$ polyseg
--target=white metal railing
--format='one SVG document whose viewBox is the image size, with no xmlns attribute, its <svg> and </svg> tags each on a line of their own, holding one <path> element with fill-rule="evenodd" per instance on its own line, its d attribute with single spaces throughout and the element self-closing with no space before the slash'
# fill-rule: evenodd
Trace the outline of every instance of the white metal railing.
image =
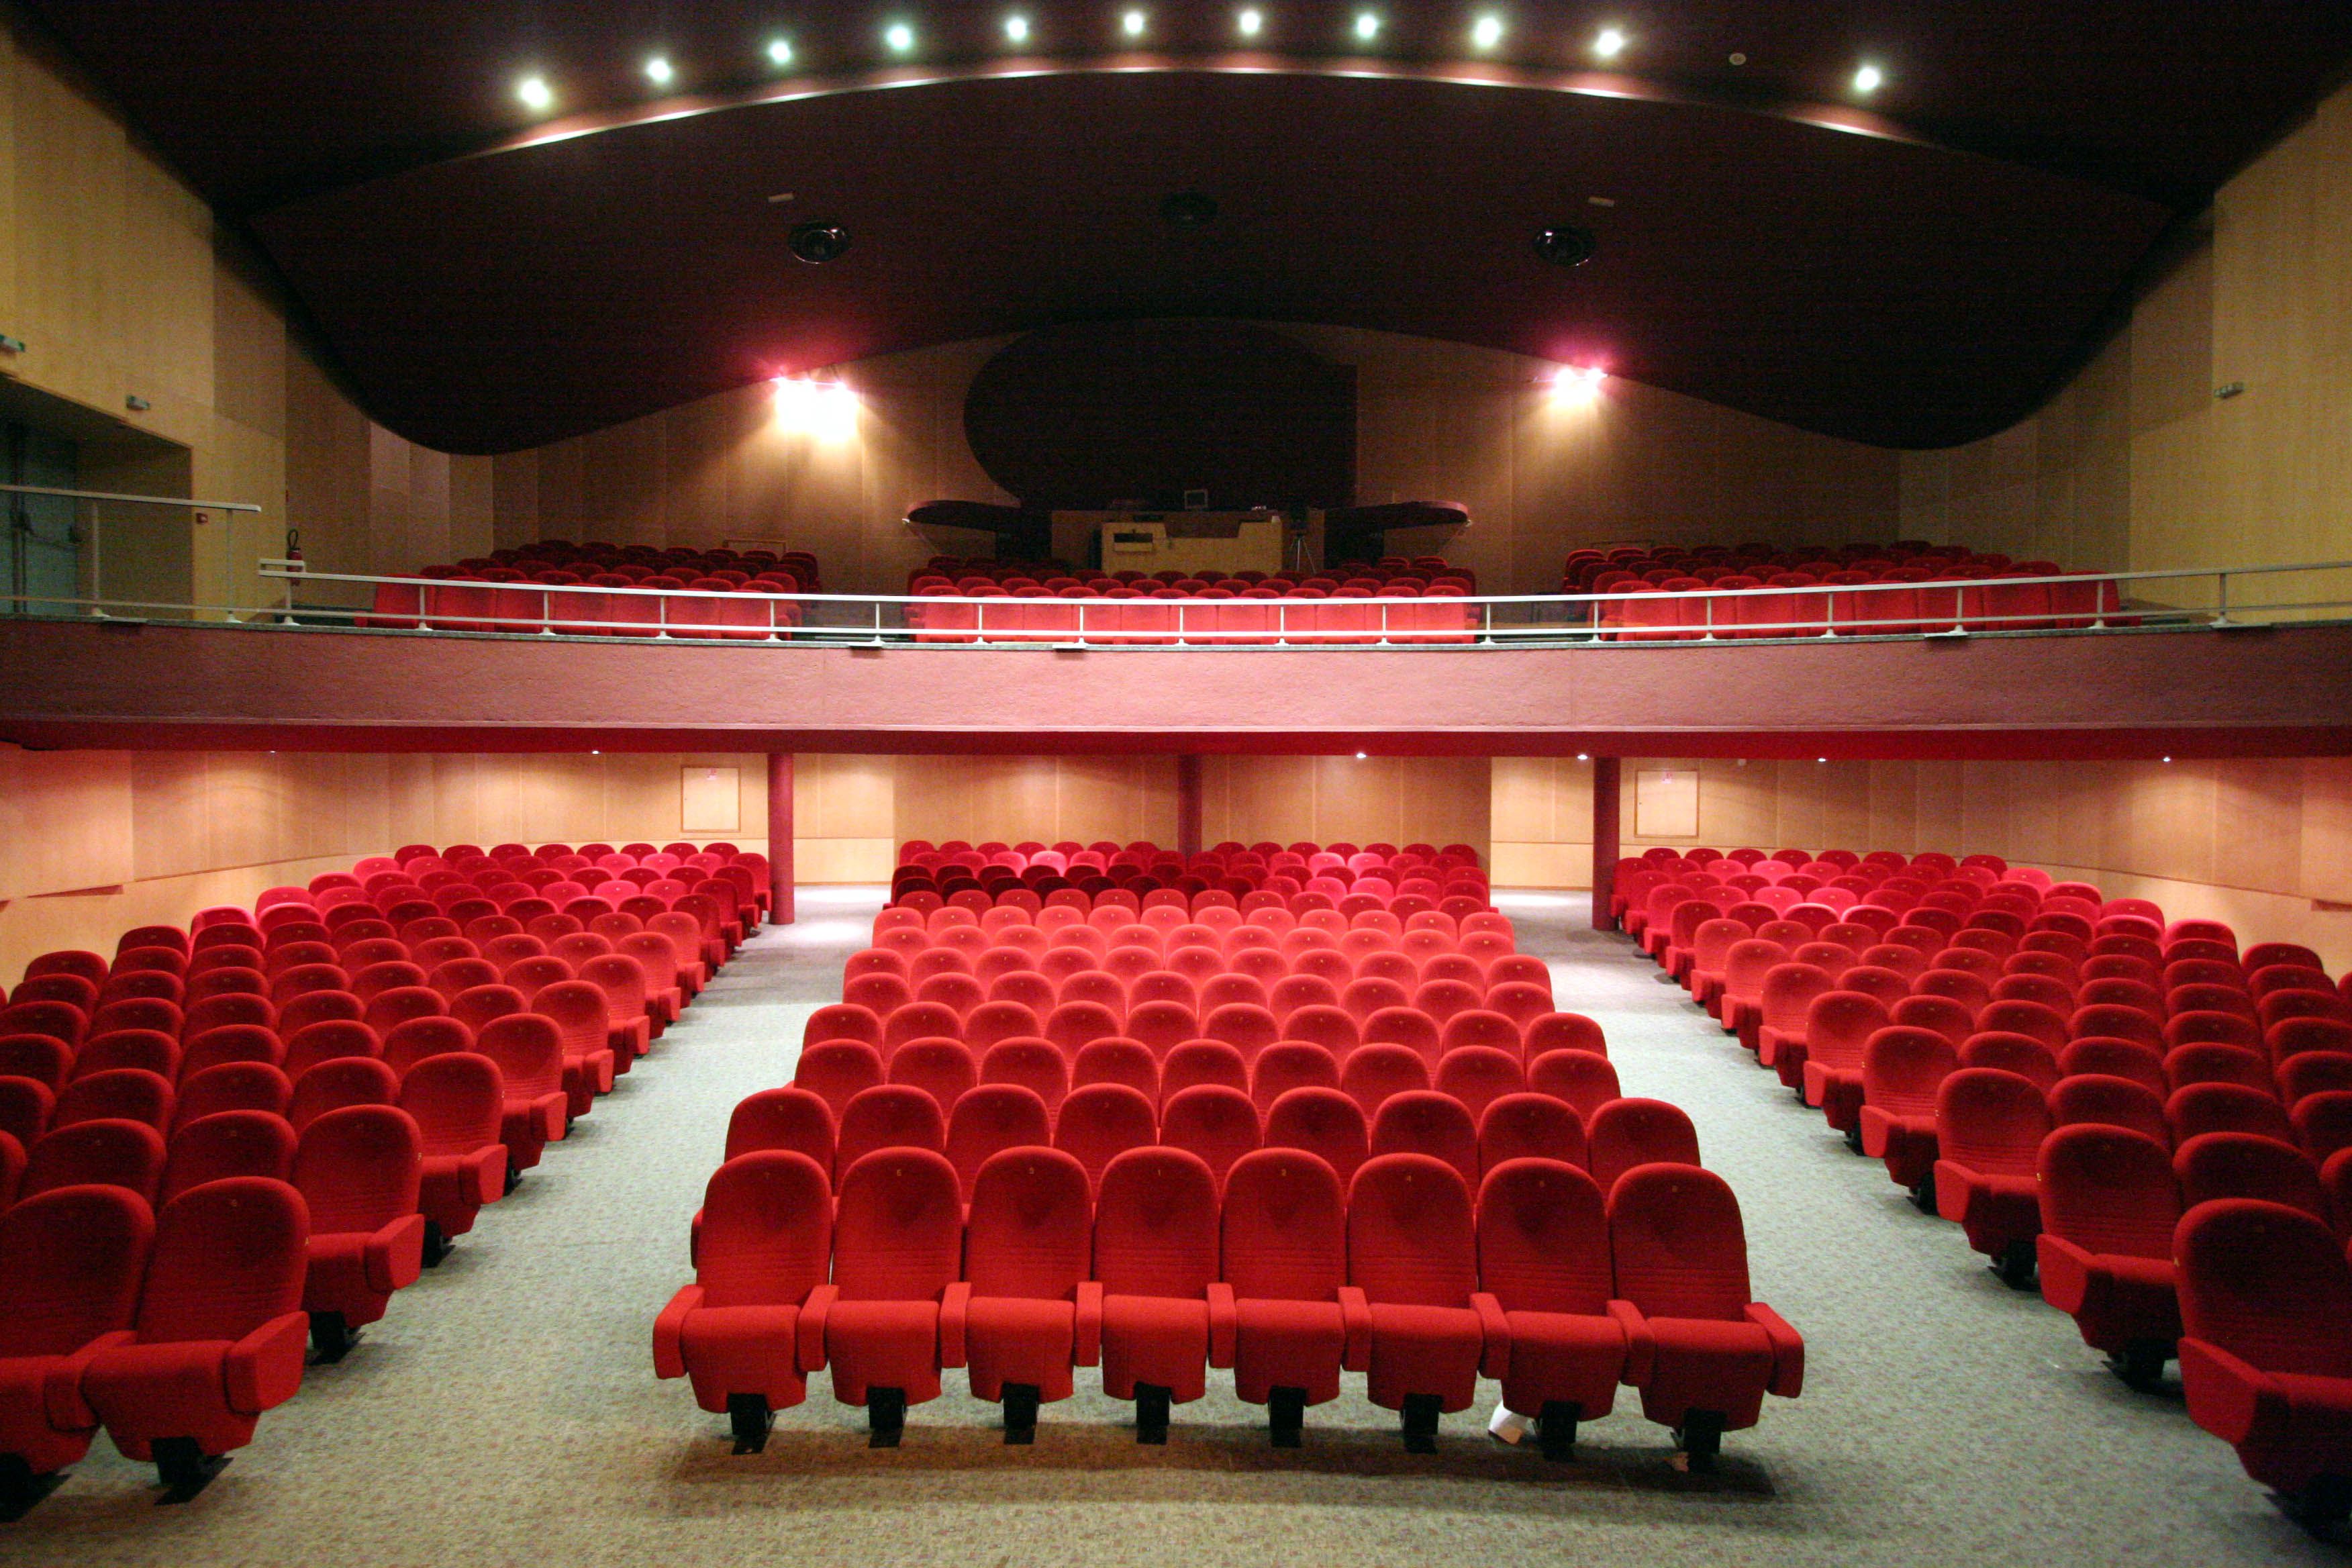
<svg viewBox="0 0 2352 1568">
<path fill-rule="evenodd" d="M 992 647 L 1104 648 L 1234 646 L 1416 647 L 1707 643 L 1734 639 L 1934 638 L 1995 633 L 2241 628 L 2296 621 L 2352 619 L 2352 576 L 2339 588 L 2322 574 L 2352 573 L 2352 562 L 1760 588 L 1402 598 L 1129 599 L 714 591 L 373 575 L 309 571 L 300 561 L 263 559 L 259 576 L 279 586 L 276 604 L 184 605 L 92 598 L 23 598 L 46 616 L 227 620 L 267 626 L 348 626 L 398 634 L 555 637 Z M 366 588 L 374 602 L 365 606 L 303 602 L 304 586 Z M 2320 588 L 2317 595 L 2249 599 L 2247 582 Z"/>
<path fill-rule="evenodd" d="M 61 601 L 80 605 L 79 613 L 103 617 L 108 612 L 103 594 L 103 539 L 101 505 L 123 505 L 258 515 L 264 509 L 258 504 L 79 489 L 14 483 L 0 483 L 0 495 L 21 495 L 66 500 L 75 502 L 79 543 L 88 544 L 87 556 L 77 561 L 77 571 L 97 592 L 87 601 Z M 15 606 L 62 602 L 10 590 L 0 600 Z M 233 538 L 225 528 L 223 539 L 233 550 Z M 173 606 L 194 611 L 194 606 Z"/>
</svg>

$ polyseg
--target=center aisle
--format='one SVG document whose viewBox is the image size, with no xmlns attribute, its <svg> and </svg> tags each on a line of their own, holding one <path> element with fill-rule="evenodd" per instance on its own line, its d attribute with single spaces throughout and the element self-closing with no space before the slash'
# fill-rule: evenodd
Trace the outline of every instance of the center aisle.
<svg viewBox="0 0 2352 1568">
<path fill-rule="evenodd" d="M 1758 1298 L 1777 1306 L 1809 1341 L 1807 1391 L 1727 1442 L 1718 1475 L 1686 1477 L 1627 1389 L 1613 1417 L 1586 1426 L 1577 1463 L 1555 1467 L 1483 1436 L 1491 1383 L 1475 1410 L 1445 1418 L 1438 1455 L 1404 1455 L 1392 1415 L 1351 1392 L 1312 1413 L 1303 1450 L 1269 1449 L 1260 1410 L 1233 1399 L 1229 1376 L 1177 1415 L 1166 1448 L 1136 1447 L 1130 1412 L 1082 1372 L 1076 1398 L 1047 1407 L 1034 1448 L 1003 1447 L 996 1407 L 951 1392 L 911 1413 L 903 1449 L 868 1450 L 863 1411 L 837 1404 L 822 1373 L 758 1457 L 731 1457 L 723 1422 L 652 1373 L 650 1323 L 689 1272 L 686 1232 L 740 1097 L 788 1080 L 808 1012 L 839 996 L 842 961 L 866 944 L 880 889 L 801 890 L 801 924 L 756 936 L 613 1095 L 336 1367 L 318 1368 L 207 1496 L 187 1509 L 155 1510 L 151 1471 L 99 1447 L 31 1521 L 0 1530 L 0 1564 L 90 1562 L 171 1568 L 201 1556 L 260 1563 L 729 1563 L 775 1556 L 799 1563 L 1438 1564 L 1549 1563 L 1918 1564 L 1920 1531 L 1938 1532 L 1937 1563 L 1958 1564 L 2320 1563 L 2320 1550 L 2278 1518 L 2172 1401 L 2135 1395 L 2101 1370 L 2064 1317 L 2001 1287 L 1944 1225 L 1914 1213 L 1874 1163 L 1855 1159 L 1620 939 L 1581 931 L 1581 897 L 1503 894 L 1522 949 L 1551 963 L 1559 1003 L 1602 1022 L 1626 1091 L 1671 1098 L 1697 1122 L 1706 1163 L 1731 1181 L 1744 1205 Z"/>
</svg>

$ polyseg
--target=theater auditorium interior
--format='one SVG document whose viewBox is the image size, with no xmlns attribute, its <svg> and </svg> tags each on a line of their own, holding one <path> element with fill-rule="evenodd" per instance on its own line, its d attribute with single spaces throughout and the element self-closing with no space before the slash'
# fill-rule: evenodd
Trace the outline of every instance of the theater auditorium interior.
<svg viewBox="0 0 2352 1568">
<path fill-rule="evenodd" d="M 0 1565 L 507 1563 L 2325 1564 L 2352 1553 L 2352 10 L 2343 0 L 0 0 Z"/>
</svg>

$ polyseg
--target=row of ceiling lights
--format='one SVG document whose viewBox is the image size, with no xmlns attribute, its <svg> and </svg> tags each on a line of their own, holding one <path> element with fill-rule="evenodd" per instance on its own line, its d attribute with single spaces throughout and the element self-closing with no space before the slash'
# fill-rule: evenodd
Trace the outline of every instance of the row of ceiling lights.
<svg viewBox="0 0 2352 1568">
<path fill-rule="evenodd" d="M 1499 47 L 1508 28 L 1501 16 L 1490 12 L 1477 16 L 1468 29 L 1471 46 L 1481 52 Z M 538 112 L 552 109 L 556 101 L 553 89 L 543 75 L 530 74 L 519 81 L 516 93 L 525 106 Z M 1601 61 L 1615 61 L 1632 44 L 1622 27 L 1602 26 L 1590 45 L 1591 53 Z M 919 40 L 912 24 L 895 20 L 883 28 L 882 42 L 896 56 L 913 54 Z M 1266 16 L 1258 6 L 1244 6 L 1235 14 L 1235 30 L 1245 38 L 1258 38 L 1266 27 Z M 676 79 L 676 68 L 666 55 L 656 55 L 646 59 L 643 70 L 656 88 L 668 88 Z M 1884 70 L 1875 63 L 1864 62 L 1858 67 L 1851 81 L 1855 92 L 1867 96 L 1885 83 Z M 1365 10 L 1355 16 L 1351 32 L 1358 42 L 1376 42 L 1384 24 L 1379 13 Z M 1145 9 L 1129 8 L 1121 13 L 1118 30 L 1128 38 L 1142 38 L 1149 31 L 1150 18 Z M 1029 43 L 1034 33 L 1029 17 L 1017 12 L 1008 16 L 1002 26 L 1007 41 L 1016 46 Z M 781 68 L 794 63 L 794 50 L 788 37 L 778 37 L 766 43 L 763 53 L 771 65 Z M 1744 56 L 1733 55 L 1733 64 L 1746 63 Z"/>
</svg>

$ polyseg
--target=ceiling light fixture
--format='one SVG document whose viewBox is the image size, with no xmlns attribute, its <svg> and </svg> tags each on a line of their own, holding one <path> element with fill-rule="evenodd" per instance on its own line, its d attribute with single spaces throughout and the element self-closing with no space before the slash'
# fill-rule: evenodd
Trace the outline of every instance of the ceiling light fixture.
<svg viewBox="0 0 2352 1568">
<path fill-rule="evenodd" d="M 547 81 L 541 76 L 532 75 L 524 78 L 519 82 L 516 89 L 518 97 L 525 106 L 534 110 L 545 110 L 553 104 L 553 94 Z"/>
<path fill-rule="evenodd" d="M 891 24 L 885 31 L 884 39 L 888 47 L 896 53 L 905 54 L 910 51 L 915 44 L 915 35 L 911 26 L 902 21 Z"/>
<path fill-rule="evenodd" d="M 1359 751 L 1355 755 L 1358 760 L 1367 760 L 1368 756 L 1366 752 Z"/>
<path fill-rule="evenodd" d="M 1489 14 L 1478 18 L 1472 30 L 1472 41 L 1476 47 L 1482 50 L 1493 49 L 1500 41 L 1505 32 L 1504 24 L 1498 16 Z"/>
<path fill-rule="evenodd" d="M 649 58 L 645 65 L 645 73 L 650 81 L 656 86 L 667 86 L 673 80 L 675 74 L 674 68 L 665 56 L 656 56 Z"/>
<path fill-rule="evenodd" d="M 1015 44 L 1026 43 L 1030 36 L 1030 24 L 1025 16 L 1016 14 L 1007 17 L 1003 25 L 1005 34 L 1009 41 Z"/>
<path fill-rule="evenodd" d="M 772 64 L 781 67 L 792 63 L 794 58 L 794 52 L 792 45 L 788 39 L 779 37 L 767 43 L 765 53 Z"/>
<path fill-rule="evenodd" d="M 1239 12 L 1236 18 L 1236 26 L 1244 37 L 1255 37 L 1261 33 L 1264 24 L 1263 13 L 1251 6 Z"/>
<path fill-rule="evenodd" d="M 1140 37 L 1144 32 L 1146 25 L 1145 13 L 1139 9 L 1130 9 L 1124 14 L 1121 24 L 1123 32 L 1129 37 Z"/>
<path fill-rule="evenodd" d="M 1614 26 L 1602 28 L 1593 45 L 1595 54 L 1603 60 L 1615 58 L 1624 48 L 1628 41 L 1627 37 L 1622 29 Z"/>
<path fill-rule="evenodd" d="M 1882 86 L 1885 79 L 1884 74 L 1880 68 L 1872 64 L 1864 64 L 1856 72 L 1853 79 L 1853 87 L 1858 92 L 1868 93 L 1873 92 Z"/>
<path fill-rule="evenodd" d="M 1359 41 L 1370 42 L 1376 38 L 1381 29 L 1381 18 L 1375 14 L 1364 11 L 1356 16 L 1354 24 L 1354 35 Z"/>
</svg>

